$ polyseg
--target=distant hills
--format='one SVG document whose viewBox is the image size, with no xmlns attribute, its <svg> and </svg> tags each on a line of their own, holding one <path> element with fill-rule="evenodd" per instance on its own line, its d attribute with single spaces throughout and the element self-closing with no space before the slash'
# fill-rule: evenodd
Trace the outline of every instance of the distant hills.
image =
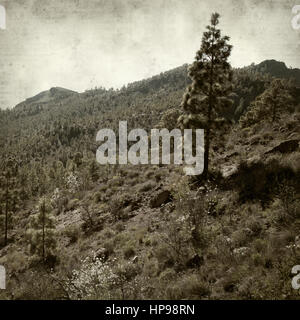
<svg viewBox="0 0 300 320">
<path fill-rule="evenodd" d="M 252 65 L 248 67 L 246 67 L 263 74 L 268 74 L 274 77 L 289 79 L 294 78 L 297 84 L 300 86 L 300 69 L 294 68 L 288 68 L 284 62 L 280 62 L 273 59 L 271 60 L 266 60 L 257 65 Z"/>
<path fill-rule="evenodd" d="M 176 89 L 180 89 L 184 83 L 185 86 L 189 81 L 187 74 L 187 64 L 182 66 L 160 74 L 144 80 L 131 83 L 126 86 L 126 92 L 137 92 L 145 94 L 149 94 L 151 92 L 161 90 L 168 86 L 170 81 L 172 82 L 172 86 L 176 87 Z M 273 59 L 271 60 L 266 60 L 256 65 L 254 64 L 241 68 L 234 69 L 240 71 L 248 71 L 280 78 L 290 79 L 295 78 L 296 84 L 300 86 L 300 69 L 294 68 L 288 68 L 285 63 Z M 49 90 L 44 91 L 18 104 L 15 108 L 23 107 L 27 105 L 32 105 L 52 103 L 79 93 L 71 90 L 59 87 L 54 87 Z M 89 90 L 86 92 L 91 92 L 94 90 Z M 102 89 L 97 91 L 103 92 Z M 80 94 L 84 95 L 85 93 Z"/>
<path fill-rule="evenodd" d="M 54 87 L 49 90 L 45 91 L 44 91 L 30 98 L 29 98 L 22 102 L 17 105 L 16 108 L 26 106 L 24 105 L 33 104 L 43 104 L 55 101 L 66 98 L 72 95 L 77 93 L 77 92 L 67 89 L 59 87 Z"/>
</svg>

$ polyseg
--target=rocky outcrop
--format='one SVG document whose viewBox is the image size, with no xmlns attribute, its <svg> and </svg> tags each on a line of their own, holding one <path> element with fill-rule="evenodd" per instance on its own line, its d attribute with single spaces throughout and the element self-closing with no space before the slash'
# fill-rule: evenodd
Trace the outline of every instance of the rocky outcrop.
<svg viewBox="0 0 300 320">
<path fill-rule="evenodd" d="M 149 204 L 151 208 L 158 208 L 162 205 L 171 201 L 171 195 L 170 191 L 166 190 L 161 190 L 157 192 L 156 193 L 151 199 Z"/>
<path fill-rule="evenodd" d="M 284 141 L 283 141 L 278 144 L 277 145 L 266 152 L 264 153 L 267 154 L 273 153 L 277 152 L 284 153 L 289 153 L 295 151 L 299 148 L 299 139 L 292 139 Z"/>
<path fill-rule="evenodd" d="M 230 178 L 231 177 L 236 174 L 238 170 L 238 166 L 234 164 L 232 165 L 224 166 L 221 170 L 222 177 L 226 179 Z"/>
</svg>

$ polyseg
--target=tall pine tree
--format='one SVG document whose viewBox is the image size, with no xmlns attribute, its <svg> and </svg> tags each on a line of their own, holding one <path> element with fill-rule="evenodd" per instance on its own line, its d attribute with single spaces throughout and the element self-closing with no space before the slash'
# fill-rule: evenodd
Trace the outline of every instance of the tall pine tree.
<svg viewBox="0 0 300 320">
<path fill-rule="evenodd" d="M 214 13 L 211 18 L 211 23 L 207 28 L 203 35 L 202 42 L 200 50 L 196 54 L 195 62 L 189 67 L 189 76 L 193 82 L 188 86 L 181 105 L 184 111 L 183 115 L 179 117 L 179 122 L 183 128 L 195 129 L 200 128 L 205 129 L 205 140 L 204 169 L 203 175 L 206 179 L 208 173 L 209 159 L 209 154 L 211 139 L 211 131 L 219 121 L 226 109 L 231 107 L 232 102 L 228 97 L 232 90 L 232 70 L 228 60 L 232 50 L 232 46 L 228 44 L 229 38 L 228 36 L 221 37 L 221 32 L 218 28 L 220 14 Z"/>
</svg>

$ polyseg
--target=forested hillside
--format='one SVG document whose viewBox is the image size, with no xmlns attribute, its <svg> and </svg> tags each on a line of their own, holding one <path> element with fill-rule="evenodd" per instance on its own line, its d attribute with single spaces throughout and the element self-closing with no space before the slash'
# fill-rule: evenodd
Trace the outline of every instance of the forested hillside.
<svg viewBox="0 0 300 320">
<path fill-rule="evenodd" d="M 272 298 L 279 299 L 300 297 L 290 286 L 290 270 L 300 259 L 300 238 L 299 186 L 300 162 L 299 144 L 300 138 L 300 70 L 288 68 L 284 64 L 270 59 L 260 64 L 233 70 L 232 107 L 222 114 L 227 121 L 213 134 L 211 176 L 207 182 L 186 177 L 181 166 L 170 165 L 146 166 L 99 165 L 96 161 L 96 133 L 103 128 L 111 128 L 117 132 L 119 121 L 128 121 L 128 129 L 176 128 L 178 118 L 182 112 L 180 106 L 185 89 L 191 82 L 185 65 L 145 80 L 136 82 L 117 90 L 97 88 L 80 93 L 61 88 L 53 88 L 23 102 L 10 110 L 0 110 L 0 223 L 0 263 L 6 266 L 8 274 L 8 289 L 0 294 L 2 299 L 88 299 L 92 298 L 137 299 L 211 299 L 234 298 L 251 299 Z M 278 103 L 275 111 L 271 100 L 272 96 Z"/>
</svg>

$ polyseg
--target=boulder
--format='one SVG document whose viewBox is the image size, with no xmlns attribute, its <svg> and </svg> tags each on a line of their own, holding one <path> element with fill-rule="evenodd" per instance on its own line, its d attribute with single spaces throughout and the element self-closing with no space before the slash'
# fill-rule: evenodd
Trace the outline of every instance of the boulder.
<svg viewBox="0 0 300 320">
<path fill-rule="evenodd" d="M 152 198 L 151 197 L 150 203 L 150 207 L 153 208 L 158 208 L 162 205 L 171 201 L 171 195 L 170 191 L 166 190 L 162 190 L 157 192 L 156 192 Z"/>
<path fill-rule="evenodd" d="M 289 140 L 283 141 L 278 144 L 277 145 L 266 152 L 264 153 L 266 154 L 278 152 L 283 153 L 289 153 L 295 151 L 299 148 L 299 139 L 291 139 Z"/>
</svg>

